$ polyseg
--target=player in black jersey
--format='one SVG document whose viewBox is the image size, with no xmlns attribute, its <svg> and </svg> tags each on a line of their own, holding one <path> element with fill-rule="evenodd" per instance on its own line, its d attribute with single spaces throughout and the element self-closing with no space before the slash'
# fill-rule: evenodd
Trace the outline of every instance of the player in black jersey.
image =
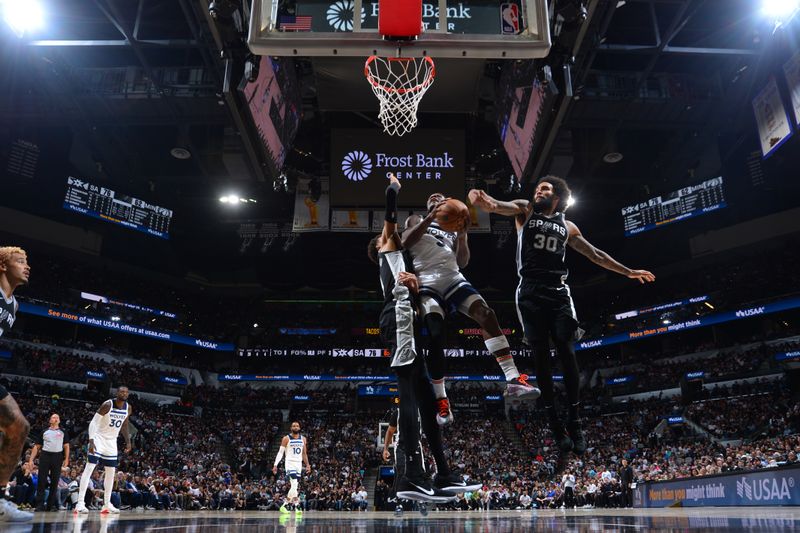
<svg viewBox="0 0 800 533">
<path fill-rule="evenodd" d="M 578 329 L 578 324 L 574 306 L 566 280 L 568 273 L 564 260 L 567 245 L 602 267 L 643 283 L 655 281 L 655 277 L 650 271 L 630 269 L 618 262 L 605 252 L 596 248 L 585 239 L 576 225 L 565 218 L 564 214 L 571 194 L 566 182 L 557 176 L 545 176 L 538 181 L 532 201 L 520 199 L 507 202 L 495 200 L 484 191 L 474 190 L 468 193 L 473 205 L 488 212 L 515 217 L 517 230 L 517 267 L 520 280 L 516 293 L 517 309 L 526 339 L 534 351 L 538 383 L 554 436 L 562 452 L 574 451 L 578 455 L 586 450 L 586 444 L 579 421 L 579 373 L 573 345 Z M 551 338 L 562 364 L 569 405 L 568 421 L 566 431 L 555 410 L 550 352 Z"/>
<path fill-rule="evenodd" d="M 380 279 L 384 297 L 384 305 L 379 322 L 382 339 L 391 350 L 391 366 L 397 377 L 400 402 L 399 424 L 400 432 L 397 454 L 402 454 L 403 472 L 397 472 L 397 497 L 414 500 L 441 503 L 453 500 L 456 494 L 450 490 L 458 490 L 463 479 L 449 469 L 444 453 L 440 429 L 435 419 L 434 394 L 428 378 L 423 358 L 418 356 L 415 337 L 416 301 L 419 285 L 417 277 L 412 272 L 411 261 L 403 250 L 401 240 L 397 230 L 397 195 L 401 186 L 396 177 L 390 175 L 391 182 L 386 191 L 386 214 L 382 233 L 370 241 L 368 248 L 368 257 L 380 266 Z M 437 467 L 437 476 L 432 482 L 425 472 L 419 443 L 420 423 L 432 450 Z"/>
<path fill-rule="evenodd" d="M 0 522 L 13 522 L 28 521 L 33 518 L 33 513 L 19 510 L 12 502 L 4 498 L 7 494 L 7 486 L 19 460 L 22 449 L 30 428 L 29 424 L 21 412 L 16 402 L 4 387 L 0 384 L 0 430 L 3 434 L 0 444 L 0 502 Z M 20 286 L 28 283 L 30 271 L 25 251 L 17 247 L 0 247 L 0 336 L 14 325 L 18 304 L 12 293 Z"/>
</svg>

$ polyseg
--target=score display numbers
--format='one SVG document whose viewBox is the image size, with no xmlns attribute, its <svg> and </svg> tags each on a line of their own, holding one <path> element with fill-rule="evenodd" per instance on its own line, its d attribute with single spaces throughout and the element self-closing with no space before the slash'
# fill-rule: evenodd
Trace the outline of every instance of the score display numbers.
<svg viewBox="0 0 800 533">
<path fill-rule="evenodd" d="M 726 207 L 723 188 L 723 177 L 717 177 L 703 182 L 699 184 L 686 187 L 665 195 L 652 198 L 645 202 L 626 207 L 621 210 L 624 222 L 625 235 L 630 236 L 668 224 L 713 211 Z"/>
<path fill-rule="evenodd" d="M 69 176 L 67 182 L 67 189 L 63 205 L 65 209 L 107 221 L 165 239 L 169 238 L 168 232 L 173 212 L 168 209 L 150 204 L 142 200 L 120 194 L 110 189 L 89 183 L 83 180 Z"/>
</svg>

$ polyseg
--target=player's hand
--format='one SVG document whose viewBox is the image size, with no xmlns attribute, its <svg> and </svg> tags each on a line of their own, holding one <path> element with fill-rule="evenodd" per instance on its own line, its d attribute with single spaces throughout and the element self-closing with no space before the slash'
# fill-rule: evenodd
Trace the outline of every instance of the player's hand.
<svg viewBox="0 0 800 533">
<path fill-rule="evenodd" d="M 392 172 L 388 173 L 388 177 L 391 183 L 396 183 L 401 189 L 402 185 L 399 180 Z"/>
<path fill-rule="evenodd" d="M 409 290 L 415 294 L 419 293 L 419 281 L 416 275 L 408 272 L 403 271 L 398 274 L 397 281 L 402 285 L 406 286 Z"/>
<path fill-rule="evenodd" d="M 382 457 L 384 461 L 388 462 L 390 458 L 390 453 L 388 449 L 384 448 L 382 453 Z"/>
<path fill-rule="evenodd" d="M 493 211 L 497 206 L 497 201 L 495 200 L 484 191 L 477 189 L 471 189 L 468 193 L 468 199 L 473 206 L 484 209 L 486 211 Z"/>
<path fill-rule="evenodd" d="M 471 222 L 469 217 L 465 217 L 462 219 L 462 223 L 461 227 L 457 230 L 457 237 L 460 238 L 465 238 L 467 234 L 470 223 Z"/>
<path fill-rule="evenodd" d="M 273 474 L 277 475 L 277 466 L 274 466 L 272 470 Z"/>
<path fill-rule="evenodd" d="M 28 471 L 32 471 L 34 467 L 34 463 L 31 461 L 29 461 L 25 463 L 25 467 Z"/>
<path fill-rule="evenodd" d="M 125 449 L 124 452 L 125 453 L 127 454 L 131 452 L 132 448 L 132 446 L 131 444 L 127 444 Z"/>
<path fill-rule="evenodd" d="M 643 284 L 647 282 L 651 282 L 655 281 L 655 276 L 650 272 L 646 270 L 632 270 L 626 277 L 633 279 L 637 279 Z"/>
<path fill-rule="evenodd" d="M 93 454 L 96 452 L 93 440 L 89 440 L 88 449 L 88 454 L 94 455 Z"/>
<path fill-rule="evenodd" d="M 307 465 L 306 468 L 306 473 L 309 474 L 311 473 L 311 469 L 310 465 Z"/>
</svg>

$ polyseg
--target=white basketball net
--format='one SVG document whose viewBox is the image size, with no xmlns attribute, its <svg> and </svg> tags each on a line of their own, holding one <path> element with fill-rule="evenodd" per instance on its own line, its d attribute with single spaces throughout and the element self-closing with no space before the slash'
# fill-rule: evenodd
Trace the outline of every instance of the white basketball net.
<svg viewBox="0 0 800 533">
<path fill-rule="evenodd" d="M 380 104 L 379 118 L 387 134 L 401 136 L 410 131 L 417 125 L 417 111 L 420 101 L 434 81 L 435 67 L 433 60 L 429 57 L 415 58 L 383 58 L 376 56 L 370 56 L 365 65 L 365 75 Z"/>
</svg>

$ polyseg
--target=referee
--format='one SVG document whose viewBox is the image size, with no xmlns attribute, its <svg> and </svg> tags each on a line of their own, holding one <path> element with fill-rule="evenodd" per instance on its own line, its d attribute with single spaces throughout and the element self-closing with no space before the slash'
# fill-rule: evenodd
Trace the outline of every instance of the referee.
<svg viewBox="0 0 800 533">
<path fill-rule="evenodd" d="M 39 474 L 37 486 L 36 505 L 36 511 L 59 510 L 58 493 L 58 485 L 62 468 L 69 466 L 69 436 L 65 429 L 60 428 L 60 415 L 53 413 L 49 420 L 49 427 L 42 432 L 38 432 L 34 434 L 35 443 L 30 455 L 29 464 L 32 470 L 35 459 L 41 450 L 39 462 Z M 45 491 L 49 487 L 49 495 L 46 508 L 44 504 Z M 47 481 L 49 477 L 49 485 Z"/>
</svg>

